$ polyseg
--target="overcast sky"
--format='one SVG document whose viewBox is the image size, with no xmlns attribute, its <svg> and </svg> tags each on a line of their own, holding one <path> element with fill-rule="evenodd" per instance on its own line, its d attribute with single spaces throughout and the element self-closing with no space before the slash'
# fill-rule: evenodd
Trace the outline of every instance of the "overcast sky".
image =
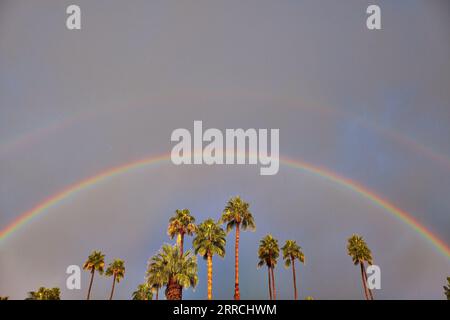
<svg viewBox="0 0 450 320">
<path fill-rule="evenodd" d="M 65 28 L 66 7 L 74 1 L 0 0 L 0 230 L 37 204 L 73 183 L 129 161 L 170 152 L 170 135 L 175 128 L 193 129 L 193 120 L 202 120 L 205 128 L 280 128 L 280 154 L 326 168 L 367 187 L 412 215 L 445 242 L 450 244 L 450 48 L 449 35 L 450 7 L 448 1 L 344 1 L 193 1 L 87 1 L 76 0 L 82 11 L 82 30 L 70 31 Z M 62 298 L 84 298 L 89 274 L 83 273 L 81 292 L 65 290 L 66 268 L 69 264 L 82 264 L 92 249 L 102 249 L 108 261 L 117 257 L 126 260 L 126 277 L 116 288 L 116 298 L 127 299 L 144 278 L 147 260 L 168 239 L 166 232 L 168 218 L 179 208 L 189 208 L 199 222 L 210 216 L 218 219 L 229 197 L 239 194 L 250 203 L 257 227 L 256 232 L 245 232 L 241 239 L 241 298 L 267 298 L 266 270 L 256 270 L 258 240 L 270 232 L 283 244 L 286 239 L 295 238 L 303 248 L 308 262 L 298 268 L 300 298 L 310 295 L 318 299 L 363 298 L 358 269 L 346 254 L 346 239 L 354 232 L 364 236 L 382 273 L 382 289 L 374 293 L 377 298 L 444 298 L 442 288 L 449 273 L 450 261 L 413 229 L 364 197 L 327 180 L 283 165 L 276 176 L 260 176 L 256 166 L 175 166 L 168 162 L 139 169 L 90 187 L 49 209 L 0 243 L 0 294 L 20 299 L 41 285 L 62 287 Z M 214 297 L 233 298 L 234 233 L 229 235 L 226 258 L 214 258 Z M 276 269 L 277 292 L 280 298 L 292 298 L 291 273 L 280 265 Z M 378 2 L 382 11 L 382 31 L 368 31 L 365 22 L 367 5 Z M 195 292 L 188 290 L 183 297 L 197 299 L 206 298 L 206 263 L 199 259 L 199 284 Z M 96 278 L 92 295 L 100 300 L 107 297 L 112 279 Z"/>
</svg>

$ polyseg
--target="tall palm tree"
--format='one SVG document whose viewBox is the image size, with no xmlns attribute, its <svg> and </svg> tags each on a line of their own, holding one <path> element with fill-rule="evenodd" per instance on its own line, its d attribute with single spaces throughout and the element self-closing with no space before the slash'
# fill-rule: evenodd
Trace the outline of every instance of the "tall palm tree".
<svg viewBox="0 0 450 320">
<path fill-rule="evenodd" d="M 133 292 L 132 297 L 133 300 L 152 300 L 153 298 L 153 294 L 151 286 L 147 283 L 142 283 L 144 284 L 139 284 L 136 290 L 136 291 Z"/>
<path fill-rule="evenodd" d="M 450 277 L 447 277 L 447 286 L 442 287 L 444 288 L 444 293 L 446 296 L 447 300 L 450 300 Z"/>
<path fill-rule="evenodd" d="M 235 236 L 235 281 L 234 300 L 240 300 L 239 281 L 239 251 L 240 229 L 244 230 L 248 229 L 251 230 L 255 230 L 255 224 L 254 219 L 249 209 L 249 204 L 244 201 L 238 196 L 229 200 L 221 216 L 220 223 L 226 223 L 226 229 L 228 233 L 234 228 L 236 229 Z"/>
<path fill-rule="evenodd" d="M 26 300 L 60 300 L 60 289 L 56 287 L 54 288 L 49 288 L 41 287 L 36 291 L 32 291 L 28 292 L 28 296 L 27 296 Z"/>
<path fill-rule="evenodd" d="M 179 248 L 181 256 L 184 251 L 184 235 L 192 235 L 195 231 L 195 219 L 190 213 L 188 209 L 179 210 L 177 209 L 174 216 L 169 219 L 168 231 L 167 231 L 172 240 L 177 235 L 177 244 Z"/>
<path fill-rule="evenodd" d="M 95 271 L 98 271 L 100 275 L 102 275 L 104 271 L 104 267 L 105 263 L 104 261 L 105 255 L 100 251 L 93 251 L 89 256 L 83 266 L 83 269 L 88 271 L 91 272 L 91 277 L 87 295 L 87 300 L 91 299 L 90 298 L 91 291 L 94 277 Z"/>
<path fill-rule="evenodd" d="M 353 262 L 355 266 L 358 265 L 360 266 L 361 275 L 362 279 L 363 287 L 366 300 L 373 300 L 373 295 L 371 291 L 367 286 L 367 275 L 365 267 L 366 261 L 370 266 L 373 262 L 373 260 L 371 251 L 362 237 L 354 233 L 348 240 L 347 249 L 348 255 L 352 257 Z"/>
<path fill-rule="evenodd" d="M 274 269 L 277 263 L 277 260 L 279 256 L 279 251 L 278 240 L 273 237 L 273 236 L 269 234 L 262 239 L 261 238 L 258 253 L 259 260 L 258 267 L 263 267 L 261 266 L 266 265 L 268 269 L 269 287 L 269 298 L 276 300 L 276 290 L 274 273 Z"/>
<path fill-rule="evenodd" d="M 295 240 L 287 240 L 282 248 L 283 256 L 285 263 L 286 268 L 292 267 L 293 278 L 294 294 L 294 299 L 297 300 L 298 298 L 296 279 L 295 261 L 296 259 L 304 264 L 305 262 L 305 257 L 301 247 L 297 244 Z"/>
<path fill-rule="evenodd" d="M 218 223 L 215 223 L 213 219 L 208 219 L 204 221 L 204 222 L 197 226 L 196 236 L 193 241 L 193 247 L 195 251 L 195 254 L 200 254 L 207 262 L 207 267 L 208 271 L 207 275 L 208 285 L 207 284 L 208 299 L 212 301 L 212 279 L 213 255 L 216 254 L 223 258 L 225 256 L 226 236 L 225 232 Z"/>
<path fill-rule="evenodd" d="M 125 276 L 125 268 L 124 261 L 120 259 L 115 259 L 114 261 L 110 263 L 105 273 L 106 276 L 112 276 L 113 278 L 113 282 L 109 300 L 112 300 L 114 294 L 115 284 L 116 282 L 119 283 L 121 279 Z"/>
<path fill-rule="evenodd" d="M 167 300 L 182 300 L 182 289 L 196 286 L 198 282 L 198 276 L 197 274 L 198 270 L 196 257 L 189 250 L 182 254 L 180 252 L 178 246 L 172 246 L 165 243 L 157 255 L 151 258 L 150 265 L 150 269 L 161 275 L 163 282 L 166 287 L 165 293 Z"/>
</svg>

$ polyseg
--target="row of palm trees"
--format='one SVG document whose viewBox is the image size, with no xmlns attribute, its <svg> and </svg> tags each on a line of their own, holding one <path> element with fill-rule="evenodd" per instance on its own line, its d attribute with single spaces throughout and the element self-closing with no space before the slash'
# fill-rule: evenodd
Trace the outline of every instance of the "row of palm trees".
<svg viewBox="0 0 450 320">
<path fill-rule="evenodd" d="M 210 218 L 196 226 L 194 218 L 188 209 L 176 210 L 175 215 L 170 218 L 167 232 L 170 238 L 177 238 L 175 246 L 165 244 L 158 253 L 149 260 L 145 283 L 141 284 L 133 294 L 134 299 L 141 297 L 150 298 L 155 293 L 158 300 L 160 289 L 166 285 L 165 294 L 166 298 L 170 300 L 182 299 L 183 289 L 196 286 L 198 281 L 196 255 L 200 255 L 207 262 L 207 299 L 213 299 L 213 256 L 217 255 L 222 258 L 225 256 L 226 234 L 235 231 L 235 267 L 234 300 L 240 300 L 239 279 L 239 255 L 240 231 L 255 230 L 255 221 L 249 209 L 249 204 L 237 196 L 228 201 L 220 218 L 217 222 Z M 278 241 L 270 234 L 261 239 L 258 251 L 258 267 L 266 266 L 268 271 L 268 283 L 269 299 L 276 299 L 276 289 L 274 272 L 280 253 Z M 371 252 L 363 238 L 354 234 L 348 241 L 348 252 L 355 264 L 359 264 L 362 272 L 363 287 L 366 299 L 373 299 L 373 294 L 366 284 L 367 282 L 366 264 L 372 264 L 372 257 Z M 301 248 L 295 240 L 287 240 L 281 249 L 285 266 L 292 269 L 294 293 L 294 299 L 298 299 L 297 281 L 295 265 L 296 261 L 305 264 L 305 256 Z M 185 236 L 194 236 L 192 244 L 194 253 L 190 250 L 184 252 Z M 220 225 L 226 225 L 226 232 Z"/>
<path fill-rule="evenodd" d="M 227 203 L 218 221 L 209 218 L 197 225 L 194 218 L 188 209 L 176 210 L 174 215 L 169 220 L 167 233 L 171 239 L 176 238 L 176 245 L 164 244 L 159 251 L 148 260 L 145 282 L 139 285 L 132 295 L 133 300 L 146 300 L 159 299 L 159 291 L 165 286 L 165 297 L 169 300 L 182 300 L 183 290 L 190 287 L 195 288 L 198 282 L 198 272 L 197 255 L 201 256 L 207 263 L 207 299 L 213 299 L 213 257 L 216 255 L 224 259 L 227 234 L 234 229 L 235 241 L 234 300 L 240 300 L 239 275 L 239 254 L 240 232 L 248 230 L 254 231 L 256 227 L 254 218 L 249 209 L 249 204 L 238 196 L 230 199 Z M 113 278 L 109 300 L 113 299 L 115 286 L 125 275 L 125 262 L 120 259 L 113 260 L 104 272 L 105 264 L 105 255 L 99 251 L 92 251 L 82 268 L 91 274 L 87 295 L 87 299 L 90 299 L 95 272 Z M 277 298 L 274 271 L 280 256 L 280 250 L 277 239 L 269 234 L 260 240 L 258 251 L 258 268 L 266 266 L 268 274 L 268 295 L 271 300 Z M 355 265 L 360 267 L 361 278 L 364 295 L 367 300 L 374 300 L 373 293 L 367 285 L 367 277 L 366 266 L 373 264 L 373 259 L 371 251 L 362 237 L 355 234 L 348 239 L 347 252 Z M 302 249 L 295 240 L 287 240 L 281 249 L 285 267 L 292 269 L 294 299 L 298 299 L 296 267 L 296 261 L 305 264 L 305 256 Z M 60 295 L 58 287 L 49 289 L 42 287 L 35 292 L 29 292 L 27 299 L 38 300 L 58 300 Z M 193 236 L 192 246 L 193 250 L 184 250 L 186 236 Z M 443 289 L 449 299 L 450 277 L 449 285 Z M 225 224 L 225 231 L 221 226 Z"/>
</svg>

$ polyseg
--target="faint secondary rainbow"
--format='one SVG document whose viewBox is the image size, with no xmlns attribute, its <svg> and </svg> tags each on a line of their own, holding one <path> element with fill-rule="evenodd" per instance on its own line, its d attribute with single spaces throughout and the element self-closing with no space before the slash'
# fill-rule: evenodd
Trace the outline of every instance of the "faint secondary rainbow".
<svg viewBox="0 0 450 320">
<path fill-rule="evenodd" d="M 367 188 L 352 180 L 332 172 L 328 169 L 310 164 L 303 161 L 291 159 L 287 157 L 280 157 L 280 163 L 289 167 L 299 169 L 314 175 L 333 182 L 354 192 L 367 199 L 374 204 L 388 212 L 417 232 L 445 257 L 450 260 L 450 248 L 446 243 L 420 223 L 410 214 L 396 207 L 388 201 Z M 10 236 L 16 231 L 24 225 L 30 222 L 39 215 L 44 213 L 49 209 L 57 205 L 62 201 L 72 196 L 85 189 L 122 174 L 145 167 L 158 164 L 170 160 L 170 155 L 164 154 L 157 156 L 151 157 L 127 163 L 107 170 L 81 181 L 71 185 L 41 202 L 30 210 L 22 214 L 0 232 L 0 243 Z"/>
</svg>

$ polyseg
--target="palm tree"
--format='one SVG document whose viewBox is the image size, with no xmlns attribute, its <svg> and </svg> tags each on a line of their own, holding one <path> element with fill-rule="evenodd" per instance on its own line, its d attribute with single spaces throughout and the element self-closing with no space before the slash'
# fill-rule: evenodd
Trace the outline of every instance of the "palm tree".
<svg viewBox="0 0 450 320">
<path fill-rule="evenodd" d="M 157 256 L 155 256 L 151 258 L 147 268 L 147 284 L 151 287 L 152 291 L 156 293 L 155 298 L 157 300 L 159 300 L 159 293 L 160 287 L 161 289 L 164 284 L 164 275 L 151 263 L 154 259 Z"/>
<path fill-rule="evenodd" d="M 294 299 L 297 300 L 298 298 L 296 280 L 295 259 L 299 260 L 300 262 L 304 264 L 305 262 L 305 257 L 301 247 L 297 244 L 295 240 L 287 240 L 282 248 L 283 256 L 284 261 L 285 259 L 285 265 L 288 269 L 291 265 L 292 267 L 293 278 L 294 294 Z"/>
<path fill-rule="evenodd" d="M 444 292 L 447 298 L 447 300 L 450 300 L 450 277 L 447 277 L 447 286 L 444 286 Z"/>
<path fill-rule="evenodd" d="M 147 283 L 142 283 L 144 284 L 139 284 L 136 291 L 133 292 L 132 297 L 133 300 L 152 300 L 153 298 L 153 294 L 151 286 Z"/>
<path fill-rule="evenodd" d="M 104 267 L 105 263 L 104 261 L 105 255 L 100 252 L 102 251 L 93 251 L 89 256 L 83 266 L 83 269 L 88 271 L 91 272 L 91 277 L 89 286 L 88 290 L 87 299 L 88 301 L 90 298 L 91 291 L 94 277 L 95 271 L 98 271 L 100 275 L 102 275 L 104 271 Z"/>
<path fill-rule="evenodd" d="M 279 251 L 278 240 L 273 237 L 273 236 L 269 234 L 262 239 L 259 246 L 258 253 L 259 260 L 258 267 L 263 267 L 261 266 L 266 265 L 268 269 L 269 289 L 269 298 L 276 300 L 276 290 L 274 273 L 274 269 L 277 263 L 277 260 L 279 256 Z"/>
<path fill-rule="evenodd" d="M 27 296 L 26 300 L 60 300 L 60 289 L 56 287 L 54 288 L 49 288 L 41 287 L 36 291 L 32 291 L 28 292 L 28 296 Z"/>
<path fill-rule="evenodd" d="M 167 232 L 172 240 L 177 235 L 177 244 L 179 248 L 181 256 L 184 251 L 184 235 L 192 235 L 195 231 L 195 219 L 190 213 L 188 209 L 179 210 L 177 209 L 174 216 L 171 217 L 169 221 L 168 231 Z"/>
<path fill-rule="evenodd" d="M 254 219 L 252 215 L 249 210 L 249 204 L 244 201 L 238 196 L 229 200 L 221 216 L 220 223 L 226 223 L 226 229 L 228 234 L 234 227 L 236 229 L 235 238 L 235 281 L 234 300 L 240 300 L 239 281 L 239 249 L 240 229 L 244 230 L 248 229 L 251 230 L 255 230 L 255 224 Z"/>
<path fill-rule="evenodd" d="M 150 263 L 150 269 L 160 275 L 163 283 L 166 287 L 165 293 L 167 300 L 182 300 L 182 289 L 191 287 L 195 288 L 198 282 L 198 277 L 197 272 L 198 270 L 196 257 L 189 250 L 181 255 L 180 251 L 177 245 L 173 246 L 165 244 L 156 256 L 152 257 Z"/>
<path fill-rule="evenodd" d="M 354 265 L 360 265 L 361 274 L 364 292 L 366 300 L 373 300 L 373 295 L 371 291 L 367 286 L 367 275 L 365 266 L 366 261 L 370 266 L 373 262 L 373 260 L 371 252 L 363 238 L 357 234 L 353 234 L 348 240 L 347 248 L 348 254 L 352 258 Z"/>
<path fill-rule="evenodd" d="M 215 223 L 213 219 L 208 219 L 204 221 L 204 222 L 197 226 L 196 236 L 193 241 L 193 247 L 195 251 L 195 254 L 199 254 L 207 261 L 208 275 L 207 273 L 208 281 L 207 289 L 208 295 L 208 299 L 212 301 L 212 273 L 213 255 L 216 254 L 223 258 L 225 256 L 226 236 L 225 232 L 218 223 Z"/>
<path fill-rule="evenodd" d="M 113 282 L 110 296 L 109 300 L 112 300 L 114 292 L 116 281 L 118 284 L 123 277 L 124 277 L 125 273 L 125 268 L 124 261 L 120 259 L 116 259 L 111 263 L 110 263 L 106 271 L 105 275 L 108 276 L 113 276 Z"/>
</svg>

